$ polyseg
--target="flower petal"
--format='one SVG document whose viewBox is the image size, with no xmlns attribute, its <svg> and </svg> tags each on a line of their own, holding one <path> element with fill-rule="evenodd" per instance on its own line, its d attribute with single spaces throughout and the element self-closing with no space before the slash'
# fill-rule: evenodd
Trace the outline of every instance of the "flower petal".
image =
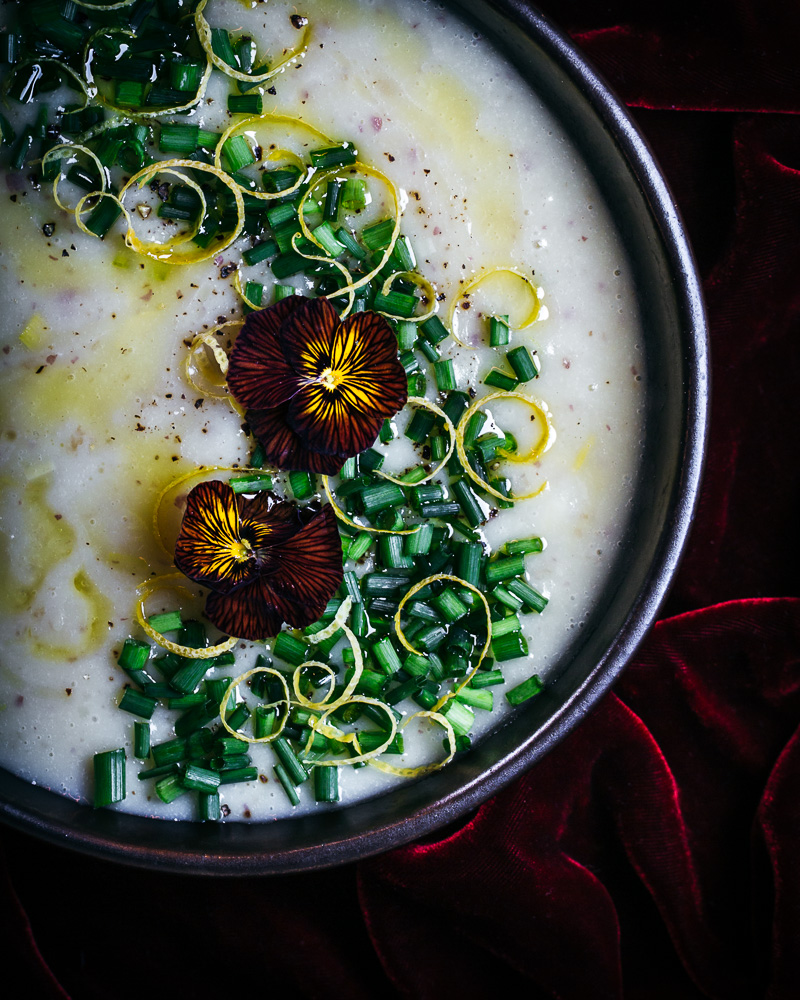
<svg viewBox="0 0 800 1000">
<path fill-rule="evenodd" d="M 300 388 L 288 405 L 287 423 L 315 451 L 347 457 L 357 454 L 373 443 L 384 420 L 394 415 L 407 401 L 407 377 L 398 359 L 396 338 L 384 318 L 375 313 L 365 312 L 349 318 L 337 328 L 332 341 L 326 369 L 315 381 Z"/>
<path fill-rule="evenodd" d="M 272 410 L 256 410 L 247 412 L 247 419 L 253 433 L 265 450 L 265 464 L 289 471 L 305 471 L 327 475 L 335 475 L 340 469 L 347 456 L 320 454 L 310 450 L 299 436 L 291 429 L 286 420 L 287 407 L 283 406 Z"/>
<path fill-rule="evenodd" d="M 255 562 L 247 556 L 246 547 L 242 542 L 240 516 L 236 496 L 228 485 L 219 481 L 211 481 L 199 484 L 190 491 L 175 550 L 175 562 L 178 569 L 191 579 L 213 589 L 225 593 L 241 585 L 256 574 Z"/>
<path fill-rule="evenodd" d="M 299 296 L 289 296 L 271 306 L 248 315 L 231 351 L 227 378 L 228 386 L 235 399 L 246 409 L 267 409 L 284 403 L 296 392 L 300 383 L 295 373 L 284 357 L 279 334 L 282 325 L 306 300 Z"/>
<path fill-rule="evenodd" d="M 317 620 L 342 581 L 341 549 L 336 520 L 331 507 L 326 505 L 294 537 L 272 549 L 278 567 L 271 575 L 258 577 L 243 587 L 227 595 L 210 594 L 206 606 L 206 615 L 219 628 L 227 634 L 250 640 L 257 640 L 276 635 L 284 622 L 294 627 L 303 627 Z"/>
<path fill-rule="evenodd" d="M 326 299 L 304 299 L 302 308 L 297 309 L 283 322 L 280 333 L 280 339 L 284 356 L 294 372 L 305 380 L 317 378 L 322 371 L 329 366 L 329 361 L 336 333 L 339 326 L 339 316 L 334 306 Z"/>
</svg>

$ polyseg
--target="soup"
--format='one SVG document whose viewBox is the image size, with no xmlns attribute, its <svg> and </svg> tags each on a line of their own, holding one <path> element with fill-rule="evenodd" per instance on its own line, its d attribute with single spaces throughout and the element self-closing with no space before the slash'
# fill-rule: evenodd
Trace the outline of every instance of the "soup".
<svg viewBox="0 0 800 1000">
<path fill-rule="evenodd" d="M 463 512 L 431 518 L 439 548 L 475 541 L 500 562 L 510 541 L 541 539 L 524 558 L 524 580 L 546 603 L 537 615 L 521 600 L 517 653 L 474 675 L 499 672 L 502 683 L 468 687 L 493 694 L 492 712 L 475 698 L 461 727 L 476 740 L 514 710 L 504 693 L 547 674 L 604 589 L 622 536 L 640 457 L 644 365 L 631 271 L 603 199 L 583 163 L 548 112 L 496 51 L 441 6 L 414 2 L 337 4 L 321 0 L 308 9 L 308 50 L 261 87 L 274 161 L 262 145 L 260 166 L 284 170 L 328 138 L 356 146 L 360 162 L 371 166 L 358 233 L 392 215 L 395 200 L 404 203 L 400 229 L 439 302 L 437 316 L 461 340 L 418 337 L 405 351 L 412 389 L 442 407 L 450 390 L 439 393 L 432 356 L 451 361 L 454 385 L 472 401 L 503 390 L 484 381 L 493 366 L 514 377 L 506 351 L 525 346 L 539 373 L 517 387 L 541 406 L 538 412 L 511 395 L 489 401 L 490 421 L 480 429 L 494 477 L 509 478 L 514 494 L 543 491 L 506 509 L 476 486 L 482 519 L 473 525 Z M 192 355 L 203 372 L 187 380 L 186 361 L 196 335 L 242 319 L 242 291 L 262 284 L 262 305 L 272 302 L 276 283 L 308 293 L 310 280 L 303 272 L 279 278 L 262 261 L 248 264 L 242 255 L 270 237 L 245 235 L 204 262 L 175 265 L 133 252 L 118 221 L 102 241 L 80 231 L 73 216 L 54 205 L 51 188 L 28 166 L 6 172 L 7 197 L 0 266 L 4 290 L 2 530 L 9 571 L 4 583 L 0 683 L 3 766 L 35 783 L 83 801 L 93 801 L 93 755 L 125 748 L 128 795 L 115 808 L 167 818 L 196 819 L 197 796 L 156 793 L 156 780 L 137 777 L 159 763 L 134 757 L 134 716 L 117 708 L 128 678 L 117 664 L 125 639 L 147 640 L 134 619 L 138 584 L 172 569 L 171 551 L 189 488 L 202 479 L 234 479 L 252 462 L 253 442 L 246 421 L 221 393 L 201 343 Z M 274 746 L 244 746 L 254 778 L 219 786 L 224 817 L 263 820 L 332 804 L 315 801 L 312 780 L 296 785 L 297 805 L 276 774 Z M 278 26 L 288 54 L 307 25 L 291 21 L 295 8 L 214 2 L 206 11 L 210 26 L 240 28 L 255 40 L 259 59 Z M 404 673 L 386 672 L 385 694 L 414 679 L 415 664 L 392 629 L 403 588 L 364 600 L 368 616 L 368 671 L 381 672 L 372 647 L 388 633 Z M 414 447 L 406 432 L 416 409 L 409 405 L 392 420 L 394 438 L 374 445 L 390 474 L 437 468 L 428 434 Z M 447 733 L 423 715 L 403 731 L 405 754 L 381 753 L 380 761 L 410 771 L 448 757 Z M 341 479 L 332 478 L 332 495 L 350 522 L 339 520 L 348 547 L 365 533 L 370 547 L 344 567 L 362 579 L 386 567 L 370 518 L 345 510 Z M 217 70 L 190 121 L 217 135 L 244 119 L 227 111 L 227 95 L 239 90 Z M 347 764 L 337 768 L 339 805 L 390 791 L 404 776 Z M 173 235 L 182 223 L 157 216 L 163 192 L 158 182 L 130 198 L 138 232 L 158 240 Z M 274 651 L 274 641 L 237 643 L 234 663 L 211 667 L 204 680 L 234 678 Z M 490 439 L 508 431 L 522 455 L 540 443 L 547 418 L 552 445 L 532 463 L 518 465 L 493 453 Z M 178 713 L 161 700 L 148 725 L 154 747 L 173 741 Z M 509 345 L 488 347 L 490 314 L 511 317 Z M 481 591 L 506 593 L 491 604 L 513 613 L 515 594 L 483 573 Z M 147 613 L 172 610 L 176 597 L 154 592 Z M 441 485 L 444 503 L 455 502 L 445 468 L 427 482 Z M 409 482 L 404 531 L 420 522 Z M 391 706 L 406 719 L 426 706 L 409 698 Z M 274 475 L 274 490 L 291 500 L 296 496 L 286 474 Z M 344 683 L 347 641 L 330 652 Z M 238 327 L 222 327 L 216 340 L 226 351 Z M 483 644 L 477 638 L 465 658 L 472 674 Z M 411 321 L 394 323 L 400 335 L 434 302 L 420 303 Z M 255 150 L 263 133 L 247 124 L 241 131 Z M 468 675 L 433 678 L 450 691 Z M 445 662 L 446 644 L 422 651 Z M 306 730 L 292 744 L 302 758 Z M 275 656 L 275 664 L 288 674 L 294 665 Z M 226 470 L 192 477 L 200 466 Z M 373 730 L 381 724 L 363 719 L 354 725 Z M 327 501 L 317 475 L 314 496 Z M 68 180 L 59 190 L 80 198 Z M 149 139 L 154 157 L 169 156 Z M 456 557 L 438 570 L 458 570 Z M 424 560 L 412 578 L 424 579 Z"/>
</svg>

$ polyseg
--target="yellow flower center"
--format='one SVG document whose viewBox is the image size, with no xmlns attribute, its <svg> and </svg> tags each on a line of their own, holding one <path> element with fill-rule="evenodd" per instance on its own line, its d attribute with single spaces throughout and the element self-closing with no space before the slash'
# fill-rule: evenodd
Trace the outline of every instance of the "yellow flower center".
<svg viewBox="0 0 800 1000">
<path fill-rule="evenodd" d="M 246 539 L 240 539 L 232 542 L 230 548 L 232 558 L 237 562 L 243 562 L 248 560 L 253 554 L 253 550 L 250 542 Z"/>
<path fill-rule="evenodd" d="M 345 374 L 341 371 L 328 367 L 319 375 L 319 381 L 323 387 L 330 391 L 335 390 L 345 379 Z"/>
</svg>

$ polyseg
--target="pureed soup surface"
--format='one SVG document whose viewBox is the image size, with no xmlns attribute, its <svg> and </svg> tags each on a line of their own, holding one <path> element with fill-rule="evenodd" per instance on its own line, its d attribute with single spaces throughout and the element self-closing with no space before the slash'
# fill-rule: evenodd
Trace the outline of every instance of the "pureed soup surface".
<svg viewBox="0 0 800 1000">
<path fill-rule="evenodd" d="M 210 262 L 170 267 L 126 249 L 119 224 L 102 242 L 84 234 L 53 202 L 50 184 L 34 185 L 28 168 L 4 177 L 1 277 L 4 303 L 1 401 L 3 586 L 0 629 L 0 764 L 32 782 L 91 803 L 93 754 L 123 746 L 127 751 L 127 798 L 115 808 L 167 818 L 197 818 L 196 796 L 185 794 L 166 806 L 136 773 L 152 765 L 132 756 L 133 717 L 117 708 L 126 677 L 115 663 L 126 635 L 144 638 L 133 617 L 137 584 L 172 567 L 153 536 L 153 512 L 160 490 L 198 466 L 247 466 L 253 443 L 229 402 L 201 397 L 183 375 L 187 346 L 196 333 L 243 314 L 229 268 L 252 242 L 245 237 Z M 494 688 L 494 712 L 475 709 L 474 739 L 510 710 L 503 693 L 536 672 L 543 680 L 602 592 L 625 532 L 633 483 L 639 471 L 644 393 L 641 336 L 629 266 L 612 220 L 584 163 L 538 99 L 490 45 L 439 5 L 413 0 L 314 0 L 304 12 L 312 23 L 308 53 L 264 86 L 265 110 L 301 117 L 335 140 L 355 143 L 361 161 L 383 170 L 408 198 L 401 227 L 413 246 L 420 271 L 437 286 L 444 321 L 464 282 L 492 266 L 516 267 L 544 291 L 539 320 L 510 339 L 536 352 L 541 375 L 519 390 L 547 403 L 557 438 L 535 467 L 502 466 L 517 493 L 548 483 L 543 493 L 492 516 L 480 531 L 493 552 L 509 540 L 541 535 L 547 546 L 525 560 L 527 579 L 549 602 L 543 613 L 522 616 L 529 655 L 499 663 L 506 683 Z M 273 772 L 274 750 L 264 745 L 247 747 L 262 779 L 220 788 L 229 820 L 266 819 L 320 807 L 306 781 L 293 808 Z M 210 24 L 249 30 L 267 48 L 273 25 L 285 27 L 294 8 L 260 4 L 253 10 L 215 0 L 207 11 Z M 449 337 L 438 348 L 454 360 L 458 386 L 482 396 L 493 390 L 481 381 L 493 364 L 508 370 L 504 348 L 464 350 Z M 382 758 L 399 767 L 443 758 L 442 730 L 419 721 L 404 732 L 407 754 Z M 368 767 L 338 769 L 342 804 L 392 788 L 403 779 Z M 206 99 L 189 119 L 221 132 L 231 121 L 224 104 L 233 83 L 215 72 Z M 462 336 L 488 344 L 487 323 L 476 311 L 515 312 L 524 306 L 480 299 L 457 317 Z M 490 407 L 494 421 L 529 447 L 531 410 L 517 402 Z M 401 438 L 387 446 L 387 469 L 401 472 L 420 459 L 403 450 L 404 415 L 398 416 Z M 252 666 L 265 644 L 241 643 L 235 667 L 218 668 L 208 676 L 234 676 Z M 152 744 L 172 739 L 176 713 L 159 707 L 151 722 Z M 265 281 L 265 304 L 271 302 L 269 268 L 263 264 L 244 277 Z M 441 400 L 424 357 L 428 398 Z M 410 701 L 399 706 L 407 715 L 419 709 Z"/>
</svg>

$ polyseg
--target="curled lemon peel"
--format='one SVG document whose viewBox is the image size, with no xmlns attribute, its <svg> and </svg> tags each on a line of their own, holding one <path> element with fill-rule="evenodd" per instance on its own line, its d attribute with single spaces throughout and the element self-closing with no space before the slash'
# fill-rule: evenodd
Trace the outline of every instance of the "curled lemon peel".
<svg viewBox="0 0 800 1000">
<path fill-rule="evenodd" d="M 246 466 L 233 467 L 229 466 L 207 466 L 196 468 L 182 474 L 169 482 L 159 493 L 155 502 L 151 524 L 153 535 L 162 552 L 171 560 L 175 553 L 169 549 L 164 542 L 160 526 L 162 505 L 172 491 L 195 478 L 199 479 L 210 474 L 221 472 L 242 474 L 251 473 L 263 473 L 265 469 L 257 469 Z"/>
<path fill-rule="evenodd" d="M 168 639 L 149 624 L 145 612 L 145 605 L 148 598 L 157 591 L 168 587 L 187 597 L 193 596 L 185 585 L 186 577 L 179 573 L 171 573 L 155 577 L 142 583 L 136 588 L 137 600 L 135 611 L 136 620 L 147 636 L 155 643 L 168 651 L 183 657 L 193 659 L 212 658 L 232 649 L 240 641 L 235 637 L 230 637 L 224 641 L 215 645 L 198 649 L 178 644 Z"/>
<path fill-rule="evenodd" d="M 96 206 L 96 204 L 86 207 L 89 201 L 101 200 L 107 198 L 116 203 L 124 213 L 124 209 L 116 195 L 108 191 L 98 191 L 89 193 L 83 196 L 75 207 L 73 212 L 78 228 L 86 234 L 92 236 L 96 237 L 97 235 L 83 223 L 82 217 L 85 212 L 93 210 Z"/>
<path fill-rule="evenodd" d="M 228 328 L 241 328 L 244 320 L 230 320 L 217 325 L 196 335 L 192 341 L 184 361 L 184 374 L 189 385 L 199 394 L 208 398 L 230 399 L 231 395 L 226 382 L 229 360 L 226 352 L 217 339 L 217 335 Z M 211 388 L 200 384 L 196 379 L 196 375 L 202 374 L 200 363 L 193 359 L 203 357 L 199 352 L 201 348 L 207 348 L 211 353 L 218 367 L 222 382 L 215 383 L 210 375 L 205 375 Z"/>
<path fill-rule="evenodd" d="M 286 724 L 291 706 L 291 702 L 287 683 L 285 677 L 274 668 L 266 666 L 257 666 L 236 677 L 229 685 L 224 693 L 220 702 L 220 721 L 229 734 L 244 743 L 250 744 L 271 742 L 281 734 Z M 233 729 L 227 722 L 225 715 L 229 697 L 237 689 L 239 684 L 245 682 L 253 676 L 260 673 L 265 673 L 274 676 L 281 682 L 286 697 L 267 704 L 262 707 L 276 707 L 281 704 L 285 704 L 286 708 L 281 716 L 275 729 L 269 734 L 263 737 L 250 736 Z"/>
<path fill-rule="evenodd" d="M 43 170 L 50 161 L 54 159 L 62 160 L 63 156 L 59 155 L 62 151 L 71 150 L 86 156 L 93 161 L 98 173 L 101 186 L 99 190 L 82 197 L 76 207 L 70 207 L 62 202 L 58 193 L 58 188 L 64 176 L 63 170 L 59 170 L 58 174 L 53 181 L 53 197 L 55 202 L 60 209 L 68 213 L 77 213 L 78 207 L 83 205 L 88 198 L 105 195 L 108 182 L 108 174 L 102 163 L 93 151 L 84 145 L 76 143 L 61 143 L 53 147 L 45 153 L 41 161 Z M 76 220 L 80 226 L 80 216 L 76 214 Z"/>
<path fill-rule="evenodd" d="M 222 158 L 223 148 L 228 139 L 240 132 L 259 125 L 278 124 L 306 130 L 316 139 L 327 144 L 332 144 L 333 140 L 314 126 L 297 117 L 273 112 L 265 112 L 260 115 L 250 116 L 233 123 L 221 134 L 214 151 L 214 164 L 217 169 L 222 170 Z M 254 191 L 237 185 L 243 193 L 260 200 L 266 201 L 286 198 L 296 192 L 308 179 L 315 169 L 308 166 L 298 155 L 286 150 L 282 149 L 269 152 L 267 159 L 284 158 L 291 159 L 300 170 L 297 180 L 290 186 L 278 192 Z"/>
<path fill-rule="evenodd" d="M 412 722 L 417 719 L 426 718 L 442 726 L 447 734 L 448 744 L 448 753 L 443 760 L 413 767 L 400 767 L 375 759 L 367 761 L 372 767 L 382 772 L 400 777 L 416 778 L 440 769 L 447 765 L 452 759 L 456 752 L 456 746 L 455 733 L 451 724 L 447 718 L 436 710 L 421 710 L 408 717 L 399 728 L 401 732 Z"/>
<path fill-rule="evenodd" d="M 216 68 L 231 78 L 247 83 L 261 83 L 271 79 L 304 54 L 308 47 L 308 42 L 311 25 L 307 22 L 303 29 L 298 45 L 288 50 L 288 54 L 264 73 L 258 74 L 247 74 L 233 68 L 213 52 L 211 28 L 208 22 L 202 14 L 209 0 L 202 0 L 195 10 L 194 19 L 199 40 L 208 58 Z"/>
<path fill-rule="evenodd" d="M 418 582 L 404 595 L 399 604 L 394 620 L 396 634 L 402 646 L 408 651 L 416 655 L 424 655 L 421 651 L 414 648 L 408 641 L 404 635 L 400 621 L 403 609 L 407 602 L 420 590 L 432 583 L 440 581 L 449 581 L 470 590 L 478 596 L 483 604 L 487 622 L 487 637 L 474 667 L 455 687 L 440 698 L 432 708 L 431 712 L 438 712 L 446 703 L 457 695 L 475 676 L 487 654 L 491 644 L 491 614 L 488 602 L 483 592 L 470 583 L 454 575 L 440 573 L 428 577 Z"/>
<path fill-rule="evenodd" d="M 414 271 L 401 271 L 390 275 L 383 284 L 382 295 L 388 295 L 395 281 L 401 279 L 408 281 L 423 289 L 426 299 L 432 304 L 426 312 L 409 317 L 405 317 L 383 311 L 378 311 L 383 315 L 393 320 L 410 322 L 418 324 L 424 323 L 437 313 L 436 290 L 432 283 L 421 273 Z"/>
<path fill-rule="evenodd" d="M 408 398 L 408 404 L 419 406 L 429 410 L 444 419 L 447 427 L 449 438 L 449 445 L 446 453 L 437 466 L 422 479 L 412 484 L 416 486 L 429 482 L 443 469 L 449 460 L 455 447 L 456 431 L 452 422 L 445 412 L 435 404 L 424 397 L 413 396 Z M 391 482 L 401 486 L 410 485 L 402 479 L 376 469 L 375 474 Z M 363 530 L 371 530 L 367 528 Z"/>
<path fill-rule="evenodd" d="M 458 304 L 490 276 L 497 274 L 509 274 L 519 279 L 527 289 L 532 299 L 532 303 L 529 310 L 519 322 L 515 322 L 508 324 L 518 330 L 523 330 L 532 325 L 536 320 L 539 314 L 541 305 L 536 285 L 520 270 L 512 266 L 502 266 L 498 265 L 487 269 L 468 281 L 462 288 L 458 297 L 453 300 L 450 306 L 448 322 L 453 339 L 463 348 L 474 351 L 476 348 L 462 341 L 458 336 L 456 319 Z"/>
<path fill-rule="evenodd" d="M 462 416 L 456 431 L 456 446 L 457 454 L 466 474 L 487 493 L 501 500 L 519 501 L 533 498 L 541 494 L 547 487 L 547 481 L 529 493 L 507 496 L 492 487 L 475 472 L 468 460 L 464 443 L 464 434 L 468 421 L 473 414 L 491 402 L 498 399 L 518 399 L 531 407 L 543 425 L 542 435 L 537 443 L 529 452 L 522 456 L 515 456 L 505 450 L 498 449 L 497 454 L 512 461 L 529 463 L 537 461 L 545 451 L 549 449 L 555 439 L 555 432 L 546 406 L 533 398 L 516 391 L 499 391 L 483 397 L 473 403 Z"/>
<path fill-rule="evenodd" d="M 177 264 L 190 264 L 202 262 L 218 255 L 234 242 L 241 233 L 244 223 L 244 206 L 241 189 L 226 173 L 215 166 L 199 160 L 176 159 L 153 162 L 138 171 L 123 187 L 118 196 L 128 223 L 128 228 L 125 238 L 126 245 L 138 253 L 159 261 Z M 124 206 L 125 197 L 132 188 L 140 188 L 160 173 L 168 173 L 178 177 L 189 186 L 200 193 L 204 210 L 198 215 L 198 221 L 189 233 L 161 243 L 145 242 L 136 234 L 130 214 Z M 237 212 L 237 221 L 233 230 L 220 242 L 215 242 L 212 249 L 202 248 L 182 253 L 175 250 L 193 239 L 200 227 L 205 210 L 205 200 L 200 186 L 183 172 L 188 170 L 207 172 L 216 177 L 233 193 Z"/>
<path fill-rule="evenodd" d="M 306 253 L 298 247 L 296 241 L 303 237 L 301 233 L 297 233 L 292 236 L 292 249 L 302 257 L 308 260 L 333 265 L 344 275 L 346 284 L 339 294 L 346 293 L 348 297 L 348 303 L 339 318 L 343 320 L 348 316 L 354 304 L 355 296 L 352 287 L 352 277 L 348 269 L 342 263 L 326 254 L 318 255 Z M 320 245 L 312 233 L 312 239 L 315 244 Z M 300 216 L 302 220 L 302 207 Z"/>
<path fill-rule="evenodd" d="M 310 719 L 309 724 L 314 732 L 318 732 L 328 738 L 353 745 L 357 751 L 356 755 L 343 759 L 338 759 L 315 761 L 313 766 L 341 767 L 371 762 L 391 745 L 398 731 L 397 720 L 389 705 L 380 700 L 366 695 L 353 695 L 348 699 L 347 704 L 361 704 L 372 705 L 384 711 L 389 719 L 390 727 L 386 740 L 375 749 L 361 754 L 356 732 L 347 733 L 337 728 L 326 724 L 327 717 L 334 712 L 338 706 L 329 706 L 318 720 Z M 313 737 L 313 732 L 307 745 L 308 748 Z"/>
<path fill-rule="evenodd" d="M 120 0 L 112 4 L 96 4 L 90 3 L 85 0 L 74 0 L 76 5 L 88 10 L 105 12 L 115 10 L 130 6 L 137 0 Z"/>
</svg>

